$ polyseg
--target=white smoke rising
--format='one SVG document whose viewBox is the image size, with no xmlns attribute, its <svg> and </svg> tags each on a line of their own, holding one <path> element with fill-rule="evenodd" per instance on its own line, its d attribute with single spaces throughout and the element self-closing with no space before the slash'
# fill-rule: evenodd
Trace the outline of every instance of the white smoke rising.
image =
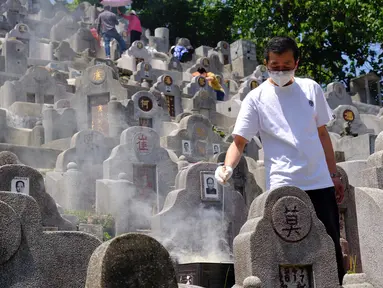
<svg viewBox="0 0 383 288">
<path fill-rule="evenodd" d="M 227 233 L 228 226 L 226 221 L 222 218 L 222 212 L 216 210 L 212 208 L 205 208 L 201 205 L 197 209 L 193 215 L 187 215 L 184 213 L 177 215 L 176 213 L 168 223 L 163 223 L 160 225 L 170 225 L 170 233 L 158 239 L 168 250 L 172 256 L 180 263 L 203 262 L 213 262 L 215 263 L 232 261 L 232 259 L 229 245 L 227 241 L 228 238 Z"/>
<path fill-rule="evenodd" d="M 15 114 L 8 110 L 7 111 L 6 117 L 7 119 L 7 126 L 15 128 L 27 128 L 32 129 L 35 125 L 37 121 L 42 121 L 42 119 L 41 117 L 21 116 Z"/>
</svg>

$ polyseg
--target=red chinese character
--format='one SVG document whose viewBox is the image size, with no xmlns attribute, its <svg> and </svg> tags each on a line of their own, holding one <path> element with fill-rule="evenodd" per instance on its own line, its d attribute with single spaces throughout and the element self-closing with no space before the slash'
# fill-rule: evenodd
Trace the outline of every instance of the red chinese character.
<svg viewBox="0 0 383 288">
<path fill-rule="evenodd" d="M 138 147 L 139 151 L 148 151 L 148 147 L 147 138 L 146 136 L 142 134 L 138 139 L 139 141 L 135 144 L 138 144 Z"/>
</svg>

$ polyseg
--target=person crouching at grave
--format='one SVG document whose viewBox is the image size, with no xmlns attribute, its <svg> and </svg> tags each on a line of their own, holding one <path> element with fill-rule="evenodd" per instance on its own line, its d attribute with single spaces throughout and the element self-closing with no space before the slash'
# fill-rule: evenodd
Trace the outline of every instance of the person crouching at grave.
<svg viewBox="0 0 383 288">
<path fill-rule="evenodd" d="M 312 202 L 318 217 L 324 225 L 327 232 L 334 242 L 340 285 L 345 274 L 340 239 L 339 213 L 337 204 L 342 202 L 344 195 L 344 189 L 340 176 L 337 171 L 335 156 L 329 134 L 325 125 L 332 119 L 332 112 L 327 103 L 320 85 L 311 79 L 294 77 L 299 61 L 299 50 L 296 42 L 288 37 L 275 37 L 270 40 L 266 47 L 264 63 L 268 70 L 269 78 L 258 87 L 249 92 L 242 103 L 232 134 L 234 139 L 227 152 L 223 165 L 218 167 L 215 172 L 215 177 L 220 184 L 227 185 L 229 178 L 233 175 L 233 170 L 238 164 L 246 144 L 259 133 L 261 137 L 264 150 L 264 162 L 266 170 L 266 189 L 270 190 L 283 186 L 295 186 L 307 192 Z"/>
<path fill-rule="evenodd" d="M 116 16 L 111 10 L 111 6 L 105 6 L 103 11 L 99 15 L 96 21 L 98 34 L 103 36 L 104 41 L 106 58 L 110 60 L 110 43 L 114 38 L 118 42 L 121 56 L 126 49 L 126 44 L 121 35 L 117 31 L 115 27 L 119 22 Z"/>
<path fill-rule="evenodd" d="M 225 95 L 224 90 L 220 84 L 215 74 L 211 72 L 207 72 L 204 68 L 198 68 L 196 72 L 192 74 L 193 77 L 201 75 L 201 76 L 205 77 L 208 82 L 209 86 L 216 92 L 216 95 L 217 101 L 224 101 L 224 99 Z"/>
<path fill-rule="evenodd" d="M 130 45 L 131 45 L 136 41 L 141 41 L 142 29 L 141 23 L 139 18 L 134 10 L 129 10 L 128 15 L 122 14 L 117 8 L 117 10 L 120 15 L 121 16 L 129 21 L 128 28 L 128 35 L 130 32 Z"/>
<path fill-rule="evenodd" d="M 193 47 L 191 46 L 185 47 L 180 45 L 176 45 L 171 47 L 171 54 L 178 59 L 181 63 L 185 63 L 187 62 L 192 61 L 194 51 L 195 51 Z"/>
</svg>

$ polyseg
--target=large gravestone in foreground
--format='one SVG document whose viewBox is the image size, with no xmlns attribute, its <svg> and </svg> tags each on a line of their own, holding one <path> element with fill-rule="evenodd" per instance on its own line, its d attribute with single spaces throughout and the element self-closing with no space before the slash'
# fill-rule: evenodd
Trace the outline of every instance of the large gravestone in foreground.
<svg viewBox="0 0 383 288">
<path fill-rule="evenodd" d="M 234 256 L 236 284 L 233 288 L 252 287 L 303 287 L 308 288 L 321 287 L 332 288 L 339 287 L 334 244 L 331 238 L 327 234 L 324 226 L 317 217 L 310 199 L 307 194 L 298 188 L 289 186 L 290 187 L 281 187 L 261 195 L 254 200 L 250 209 L 248 220 L 242 228 L 239 235 L 234 239 Z"/>
<path fill-rule="evenodd" d="M 169 254 L 163 246 L 154 239 L 143 234 L 129 233 L 115 238 L 104 243 L 95 250 L 89 262 L 87 278 L 86 284 L 86 288 L 150 288 L 177 288 L 176 274 Z"/>
<path fill-rule="evenodd" d="M 19 193 L 0 192 L 0 272 L 0 287 L 19 288 L 83 288 L 86 280 L 86 268 L 92 253 L 101 243 L 97 238 L 83 232 L 44 232 L 38 204 L 32 197 Z"/>
</svg>

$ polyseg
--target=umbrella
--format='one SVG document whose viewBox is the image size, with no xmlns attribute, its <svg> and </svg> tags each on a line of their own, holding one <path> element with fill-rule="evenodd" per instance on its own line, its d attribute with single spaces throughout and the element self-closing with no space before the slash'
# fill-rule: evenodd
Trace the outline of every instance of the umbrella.
<svg viewBox="0 0 383 288">
<path fill-rule="evenodd" d="M 104 0 L 100 2 L 103 6 L 118 7 L 124 6 L 128 6 L 132 4 L 132 0 Z"/>
</svg>

